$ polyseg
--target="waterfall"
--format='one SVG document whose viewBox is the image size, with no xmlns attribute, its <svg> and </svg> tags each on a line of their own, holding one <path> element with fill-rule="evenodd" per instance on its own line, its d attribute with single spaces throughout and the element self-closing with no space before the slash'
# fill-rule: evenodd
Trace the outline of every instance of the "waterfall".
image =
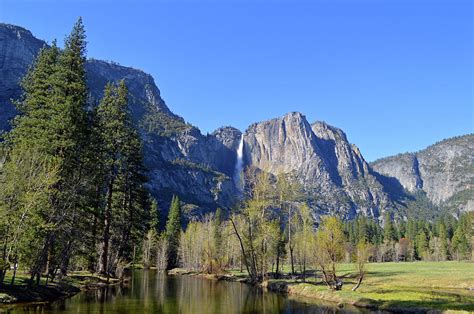
<svg viewBox="0 0 474 314">
<path fill-rule="evenodd" d="M 243 156 L 244 140 L 244 136 L 242 133 L 239 145 L 237 151 L 237 157 L 235 167 L 234 178 L 234 182 L 240 191 L 244 190 L 243 189 L 244 184 L 243 179 Z"/>
</svg>

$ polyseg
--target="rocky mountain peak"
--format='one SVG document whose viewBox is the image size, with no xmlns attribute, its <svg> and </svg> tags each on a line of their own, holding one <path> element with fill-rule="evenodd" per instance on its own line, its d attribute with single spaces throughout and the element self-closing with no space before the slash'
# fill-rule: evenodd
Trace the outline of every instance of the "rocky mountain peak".
<svg viewBox="0 0 474 314">
<path fill-rule="evenodd" d="M 436 204 L 452 210 L 474 211 L 474 134 L 466 135 L 447 139 L 430 146 L 425 149 L 415 153 L 406 153 L 381 159 L 374 161 L 371 165 L 374 169 L 380 173 L 398 180 L 403 186 L 407 190 L 411 192 L 421 191 L 425 193 L 429 200 Z"/>
<path fill-rule="evenodd" d="M 281 117 L 252 124 L 244 133 L 244 163 L 275 174 L 290 173 L 302 184 L 307 199 L 316 216 L 320 214 L 332 214 L 347 218 L 353 218 L 360 213 L 377 218 L 385 211 L 395 211 L 404 206 L 400 201 L 406 196 L 401 184 L 409 191 L 423 190 L 433 202 L 466 208 L 474 207 L 474 171 L 473 166 L 474 134 L 442 142 L 417 153 L 397 156 L 374 162 L 373 167 L 382 174 L 374 171 L 364 159 L 359 149 L 348 141 L 346 134 L 340 129 L 320 121 L 310 124 L 304 115 L 298 112 L 290 112 Z M 105 61 L 89 59 L 86 67 L 90 106 L 96 105 L 102 96 L 106 82 L 124 79 L 129 89 L 130 112 L 144 142 L 144 159 L 148 172 L 150 192 L 157 198 L 161 208 L 166 209 L 173 194 L 179 195 L 186 205 L 188 215 L 200 215 L 217 207 L 228 208 L 234 206 L 238 192 L 233 179 L 237 156 L 237 149 L 243 133 L 234 127 L 222 127 L 210 134 L 205 135 L 170 110 L 162 98 L 152 76 L 140 70 Z M 0 132 L 9 129 L 8 120 L 17 114 L 10 100 L 20 97 L 21 92 L 19 82 L 45 42 L 36 38 L 28 31 L 20 27 L 0 23 Z"/>
<path fill-rule="evenodd" d="M 358 149 L 349 143 L 344 132 L 323 122 L 316 122 L 310 125 L 302 113 L 292 112 L 281 117 L 251 125 L 244 134 L 245 147 L 244 153 L 248 164 L 276 175 L 280 173 L 293 173 L 303 185 L 307 196 L 316 212 L 336 214 L 348 218 L 354 217 L 359 212 L 372 216 L 378 217 L 381 212 L 395 206 L 379 181 L 363 158 Z"/>
<path fill-rule="evenodd" d="M 317 159 L 317 154 L 316 139 L 310 125 L 303 114 L 296 112 L 292 112 L 281 117 L 253 124 L 246 130 L 244 137 L 244 151 L 246 162 L 266 171 L 273 173 L 290 172 L 297 169 L 308 160 L 313 160 Z"/>
</svg>

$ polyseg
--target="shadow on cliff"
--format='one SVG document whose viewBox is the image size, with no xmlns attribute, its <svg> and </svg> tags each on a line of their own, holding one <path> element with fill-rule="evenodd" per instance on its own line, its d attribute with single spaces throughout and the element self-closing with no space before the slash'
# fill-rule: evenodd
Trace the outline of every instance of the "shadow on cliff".
<svg viewBox="0 0 474 314">
<path fill-rule="evenodd" d="M 383 175 L 371 169 L 371 174 L 375 176 L 380 183 L 381 183 L 383 187 L 383 191 L 391 196 L 395 202 L 405 205 L 407 201 L 411 201 L 415 200 L 414 196 L 406 192 L 406 191 L 399 181 L 396 178 Z"/>
</svg>

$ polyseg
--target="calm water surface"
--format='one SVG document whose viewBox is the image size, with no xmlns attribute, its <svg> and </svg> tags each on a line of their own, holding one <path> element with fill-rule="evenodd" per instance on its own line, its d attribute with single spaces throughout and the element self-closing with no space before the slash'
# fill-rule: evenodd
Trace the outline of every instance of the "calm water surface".
<svg viewBox="0 0 474 314">
<path fill-rule="evenodd" d="M 209 280 L 200 278 L 185 276 L 167 276 L 157 271 L 135 271 L 128 282 L 124 284 L 93 291 L 82 292 L 70 298 L 42 305 L 20 305 L 12 308 L 6 313 L 186 313 L 198 314 L 203 313 L 368 313 L 368 311 L 358 309 L 354 307 L 337 308 L 334 304 L 327 303 L 305 303 L 303 299 L 291 299 L 282 294 L 269 292 L 241 283 Z"/>
</svg>

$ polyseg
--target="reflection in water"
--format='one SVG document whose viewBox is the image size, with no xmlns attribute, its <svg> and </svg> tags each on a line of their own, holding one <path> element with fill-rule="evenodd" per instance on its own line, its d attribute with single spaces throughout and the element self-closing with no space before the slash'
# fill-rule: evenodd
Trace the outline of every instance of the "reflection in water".
<svg viewBox="0 0 474 314">
<path fill-rule="evenodd" d="M 362 311 L 353 307 L 340 309 L 331 304 L 308 304 L 292 300 L 281 294 L 267 292 L 241 283 L 209 280 L 195 277 L 181 276 L 167 276 L 157 271 L 136 271 L 130 274 L 129 280 L 123 284 L 92 291 L 83 292 L 71 298 L 43 305 L 14 307 L 9 313 L 149 313 L 278 313 L 351 313 Z"/>
</svg>

